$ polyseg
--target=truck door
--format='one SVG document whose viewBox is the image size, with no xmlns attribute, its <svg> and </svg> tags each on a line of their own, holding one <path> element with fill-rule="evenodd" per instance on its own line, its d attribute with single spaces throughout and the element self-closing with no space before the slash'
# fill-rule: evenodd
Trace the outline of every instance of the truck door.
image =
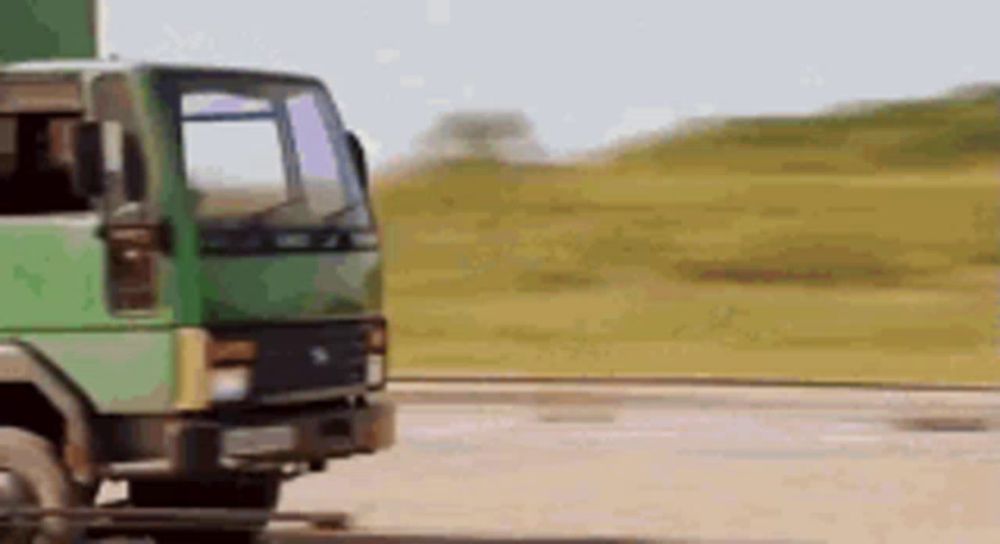
<svg viewBox="0 0 1000 544">
<path fill-rule="evenodd" d="M 132 276 L 121 282 L 115 244 L 110 237 L 113 213 L 122 211 L 121 190 L 117 181 L 109 177 L 107 193 L 100 197 L 85 197 L 76 190 L 75 137 L 86 116 L 80 86 L 75 79 L 16 81 L 0 80 L 0 301 L 0 341 L 14 341 L 30 346 L 81 386 L 98 408 L 123 412 L 153 410 L 169 405 L 172 380 L 172 343 L 168 328 L 170 308 L 159 300 L 159 278 L 149 275 L 156 284 L 136 296 Z M 125 133 L 130 133 L 128 106 L 120 97 L 101 99 L 117 84 L 112 80 L 94 87 L 97 114 L 117 114 Z M 151 213 L 146 202 L 139 202 L 130 213 L 131 218 Z"/>
</svg>

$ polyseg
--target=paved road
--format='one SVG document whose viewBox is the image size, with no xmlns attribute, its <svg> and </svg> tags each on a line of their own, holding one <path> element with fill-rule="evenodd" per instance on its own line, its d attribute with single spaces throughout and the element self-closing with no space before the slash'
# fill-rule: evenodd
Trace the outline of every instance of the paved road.
<svg viewBox="0 0 1000 544">
<path fill-rule="evenodd" d="M 463 385 L 449 388 L 413 386 L 396 392 L 402 398 L 399 446 L 385 454 L 333 463 L 326 473 L 297 480 L 286 489 L 281 510 L 343 511 L 353 516 L 354 528 L 349 533 L 327 534 L 275 527 L 271 541 L 277 544 L 420 544 L 443 543 L 626 544 L 643 542 L 743 544 L 829 542 L 1000 543 L 1000 393 L 926 393 L 816 389 L 683 387 L 618 389 L 599 388 L 478 388 L 471 396 Z"/>
<path fill-rule="evenodd" d="M 332 464 L 328 472 L 290 484 L 282 504 L 283 509 L 341 510 L 353 514 L 357 530 L 336 542 L 505 542 L 521 538 L 536 542 L 578 538 L 580 542 L 657 542 L 725 543 L 821 542 L 1000 543 L 1000 434 L 984 422 L 997 421 L 1000 405 L 993 395 L 956 395 L 784 389 L 758 390 L 708 388 L 702 393 L 676 389 L 674 402 L 613 402 L 591 395 L 517 404 L 493 404 L 417 402 L 402 405 L 399 446 L 387 454 Z M 279 542 L 331 542 L 320 536 L 285 535 Z"/>
</svg>

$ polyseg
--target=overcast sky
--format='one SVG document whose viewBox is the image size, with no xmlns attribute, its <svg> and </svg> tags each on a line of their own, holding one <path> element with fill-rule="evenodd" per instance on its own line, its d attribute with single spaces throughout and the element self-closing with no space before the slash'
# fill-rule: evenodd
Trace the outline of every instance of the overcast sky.
<svg viewBox="0 0 1000 544">
<path fill-rule="evenodd" d="M 1000 80 L 1000 5 L 992 1 L 834 0 L 262 0 L 104 0 L 106 50 L 130 58 L 258 66 L 309 72 L 322 77 L 331 87 L 349 124 L 363 134 L 377 165 L 412 152 L 413 138 L 428 128 L 439 114 L 452 110 L 519 109 L 535 122 L 541 141 L 552 154 L 569 154 L 600 147 L 622 137 L 670 126 L 682 119 L 698 116 L 811 111 L 850 100 L 930 95 L 964 83 Z"/>
</svg>

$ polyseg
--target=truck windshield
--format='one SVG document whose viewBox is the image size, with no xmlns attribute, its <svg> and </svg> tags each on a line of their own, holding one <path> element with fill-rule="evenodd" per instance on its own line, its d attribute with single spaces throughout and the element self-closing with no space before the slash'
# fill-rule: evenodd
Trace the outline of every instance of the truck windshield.
<svg viewBox="0 0 1000 544">
<path fill-rule="evenodd" d="M 319 86 L 306 83 L 256 81 L 246 78 L 222 78 L 218 81 L 192 77 L 173 87 L 176 91 L 170 102 L 177 108 L 188 187 L 194 194 L 199 218 L 204 222 L 241 225 L 250 222 L 277 226 L 334 224 L 352 228 L 366 228 L 370 220 L 364 192 L 359 185 L 345 145 L 345 133 L 327 96 Z"/>
</svg>

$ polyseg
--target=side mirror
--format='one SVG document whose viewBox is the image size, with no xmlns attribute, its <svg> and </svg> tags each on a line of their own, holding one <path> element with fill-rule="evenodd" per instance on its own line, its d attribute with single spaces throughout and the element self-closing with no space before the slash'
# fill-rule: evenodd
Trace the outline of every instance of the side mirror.
<svg viewBox="0 0 1000 544">
<path fill-rule="evenodd" d="M 363 188 L 367 192 L 369 189 L 369 177 L 366 153 L 360 140 L 356 134 L 352 131 L 347 131 L 347 141 L 350 154 Z"/>
<path fill-rule="evenodd" d="M 83 122 L 78 126 L 76 133 L 74 151 L 75 168 L 74 185 L 76 192 L 82 196 L 95 197 L 102 195 L 104 190 L 105 165 L 103 128 L 101 124 L 96 122 Z"/>
</svg>

